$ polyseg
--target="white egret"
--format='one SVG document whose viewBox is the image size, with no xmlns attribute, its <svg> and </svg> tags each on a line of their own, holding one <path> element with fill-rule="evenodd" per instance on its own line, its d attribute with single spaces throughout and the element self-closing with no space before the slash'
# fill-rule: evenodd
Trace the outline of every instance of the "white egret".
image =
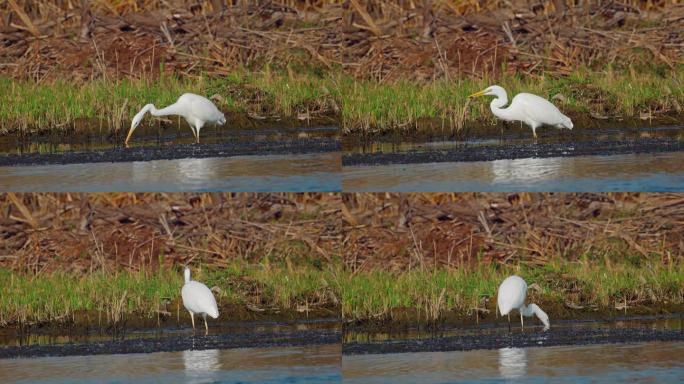
<svg viewBox="0 0 684 384">
<path fill-rule="evenodd" d="M 532 127 L 534 138 L 537 138 L 536 129 L 543 125 L 554 126 L 558 128 L 562 128 L 573 129 L 573 124 L 571 119 L 561 113 L 557 107 L 545 99 L 536 95 L 528 93 L 519 93 L 513 99 L 509 107 L 503 108 L 508 102 L 507 91 L 498 85 L 494 85 L 475 93 L 467 97 L 497 96 L 490 104 L 490 108 L 493 114 L 504 121 L 521 121 Z"/>
<path fill-rule="evenodd" d="M 193 330 L 195 329 L 194 314 L 202 315 L 204 319 L 206 335 L 208 333 L 208 327 L 206 317 L 208 315 L 214 319 L 218 318 L 219 314 L 216 301 L 212 292 L 205 284 L 195 281 L 190 281 L 190 269 L 186 267 L 184 271 L 184 277 L 185 283 L 182 289 L 181 294 L 184 306 L 190 314 L 192 322 Z"/>
<path fill-rule="evenodd" d="M 226 122 L 224 115 L 210 100 L 202 96 L 190 93 L 185 93 L 179 97 L 176 103 L 161 109 L 157 109 L 153 104 L 147 104 L 134 116 L 124 145 L 128 148 L 128 142 L 133 132 L 148 111 L 154 116 L 159 116 L 178 115 L 183 117 L 190 126 L 197 143 L 199 143 L 200 129 L 207 123 L 222 125 Z"/>
<path fill-rule="evenodd" d="M 521 326 L 524 330 L 523 320 L 523 316 L 529 317 L 536 315 L 544 325 L 544 331 L 550 328 L 549 316 L 535 304 L 525 305 L 527 286 L 526 282 L 520 277 L 513 275 L 505 279 L 499 287 L 498 291 L 497 300 L 498 309 L 502 316 L 508 314 L 509 326 L 510 331 L 510 311 L 516 309 L 520 312 Z"/>
</svg>

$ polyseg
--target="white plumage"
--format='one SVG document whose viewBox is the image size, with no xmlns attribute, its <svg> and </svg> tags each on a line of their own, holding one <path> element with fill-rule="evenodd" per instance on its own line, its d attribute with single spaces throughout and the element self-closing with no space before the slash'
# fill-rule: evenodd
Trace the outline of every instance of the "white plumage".
<svg viewBox="0 0 684 384">
<path fill-rule="evenodd" d="M 206 334 L 208 334 L 208 327 L 206 317 L 207 315 L 215 319 L 218 318 L 219 314 L 216 301 L 212 292 L 205 284 L 195 281 L 190 280 L 190 269 L 185 267 L 184 274 L 185 285 L 182 288 L 181 294 L 184 307 L 189 311 L 192 320 L 193 330 L 195 329 L 194 314 L 200 315 L 204 318 Z"/>
<path fill-rule="evenodd" d="M 154 116 L 178 115 L 183 117 L 190 126 L 197 143 L 199 143 L 199 137 L 201 128 L 208 123 L 221 125 L 225 124 L 226 120 L 223 113 L 208 99 L 202 96 L 190 93 L 185 93 L 179 97 L 176 103 L 162 109 L 158 109 L 152 104 L 145 105 L 134 117 L 125 142 L 125 146 L 128 147 L 128 142 L 133 132 L 148 111 Z"/>
<path fill-rule="evenodd" d="M 495 116 L 505 121 L 522 121 L 532 128 L 534 137 L 537 138 L 536 129 L 543 125 L 554 126 L 558 128 L 562 128 L 573 129 L 573 124 L 571 119 L 566 116 L 554 105 L 547 100 L 534 94 L 526 93 L 519 93 L 513 99 L 509 107 L 503 108 L 508 102 L 507 92 L 501 86 L 495 85 L 489 87 L 482 91 L 473 94 L 468 97 L 477 97 L 489 95 L 497 97 L 490 104 L 490 108 Z"/>
<path fill-rule="evenodd" d="M 545 331 L 550 328 L 549 316 L 535 304 L 525 305 L 527 286 L 526 282 L 520 277 L 514 275 L 505 279 L 499 287 L 497 297 L 497 305 L 501 315 L 508 315 L 510 329 L 510 314 L 511 310 L 516 309 L 520 312 L 521 320 L 521 327 L 524 327 L 523 322 L 523 316 L 530 317 L 535 315 L 543 322 Z"/>
</svg>

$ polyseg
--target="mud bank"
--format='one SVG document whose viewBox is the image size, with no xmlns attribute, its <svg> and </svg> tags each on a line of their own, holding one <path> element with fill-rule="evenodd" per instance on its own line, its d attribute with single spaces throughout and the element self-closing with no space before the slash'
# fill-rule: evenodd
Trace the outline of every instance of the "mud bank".
<svg viewBox="0 0 684 384">
<path fill-rule="evenodd" d="M 500 327 L 485 326 L 458 330 L 435 332 L 428 336 L 420 337 L 406 333 L 396 336 L 386 336 L 377 340 L 344 342 L 343 347 L 343 354 L 350 355 L 415 352 L 460 351 L 482 349 L 516 348 L 571 345 L 586 345 L 616 343 L 625 343 L 661 341 L 684 341 L 684 332 L 680 326 L 656 326 L 651 321 L 625 326 L 618 326 L 633 320 L 628 319 L 610 324 L 595 322 L 552 322 L 551 328 L 545 331 L 537 324 L 530 322 L 522 331 L 519 323 L 513 322 L 510 332 L 506 326 Z"/>
<path fill-rule="evenodd" d="M 10 346 L 0 347 L 0 358 L 84 355 L 140 353 L 164 352 L 190 350 L 245 348 L 259 348 L 281 346 L 297 346 L 341 343 L 342 333 L 340 329 L 293 330 L 289 331 L 268 331 L 226 334 L 204 336 L 202 331 L 198 328 L 196 335 L 188 335 L 164 337 L 147 336 L 139 338 L 123 339 L 83 343 L 47 344 L 38 344 L 23 346 Z"/>
<path fill-rule="evenodd" d="M 43 153 L 9 154 L 0 156 L 0 166 L 34 165 L 92 163 L 113 162 L 125 162 L 195 158 L 228 157 L 236 156 L 253 155 L 302 154 L 341 151 L 340 141 L 335 138 L 316 138 L 314 139 L 302 139 L 279 141 L 261 141 L 237 142 L 214 144 L 182 144 L 160 147 L 111 148 L 102 150 L 81 152 L 77 151 L 68 151 L 60 153 Z"/>
<path fill-rule="evenodd" d="M 466 162 L 508 160 L 531 158 L 573 157 L 580 156 L 599 155 L 604 156 L 609 155 L 670 152 L 684 151 L 684 142 L 673 138 L 647 138 L 632 140 L 599 140 L 593 141 L 553 143 L 536 142 L 494 145 L 465 144 L 456 148 L 425 151 L 412 151 L 388 153 L 356 153 L 342 155 L 342 166 L 404 164 L 443 162 Z"/>
</svg>

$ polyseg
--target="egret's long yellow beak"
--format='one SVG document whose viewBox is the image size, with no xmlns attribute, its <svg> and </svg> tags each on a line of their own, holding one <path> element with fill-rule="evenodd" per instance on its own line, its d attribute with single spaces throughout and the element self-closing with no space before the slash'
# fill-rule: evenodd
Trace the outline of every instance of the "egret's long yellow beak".
<svg viewBox="0 0 684 384">
<path fill-rule="evenodd" d="M 486 90 L 483 90 L 472 94 L 467 97 L 470 98 L 471 98 L 483 96 L 485 95 Z"/>
<path fill-rule="evenodd" d="M 126 148 L 129 148 L 129 143 L 128 145 L 129 140 L 132 135 L 132 134 L 135 129 L 134 127 L 131 127 L 129 130 L 128 134 L 126 138 L 125 143 L 124 143 Z"/>
</svg>

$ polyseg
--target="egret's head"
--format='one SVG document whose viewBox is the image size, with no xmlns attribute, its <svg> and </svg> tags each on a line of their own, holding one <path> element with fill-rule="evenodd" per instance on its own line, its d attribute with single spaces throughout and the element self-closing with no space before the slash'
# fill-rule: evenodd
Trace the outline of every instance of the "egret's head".
<svg viewBox="0 0 684 384">
<path fill-rule="evenodd" d="M 564 124 L 564 127 L 571 130 L 573 129 L 573 125 L 572 121 L 568 118 Z"/>
<path fill-rule="evenodd" d="M 223 113 L 220 113 L 220 116 L 217 121 L 217 124 L 222 126 L 223 125 L 226 123 L 226 119 Z"/>
<path fill-rule="evenodd" d="M 150 110 L 154 108 L 154 104 L 147 104 L 136 114 L 132 120 L 130 128 L 125 141 L 125 146 L 128 147 L 128 142 L 134 131 L 140 123 L 142 120 L 145 114 Z"/>
<path fill-rule="evenodd" d="M 500 96 L 501 94 L 505 95 L 506 94 L 505 90 L 501 87 L 497 85 L 493 85 L 481 91 L 475 93 L 468 96 L 470 98 L 485 96 Z"/>
</svg>

